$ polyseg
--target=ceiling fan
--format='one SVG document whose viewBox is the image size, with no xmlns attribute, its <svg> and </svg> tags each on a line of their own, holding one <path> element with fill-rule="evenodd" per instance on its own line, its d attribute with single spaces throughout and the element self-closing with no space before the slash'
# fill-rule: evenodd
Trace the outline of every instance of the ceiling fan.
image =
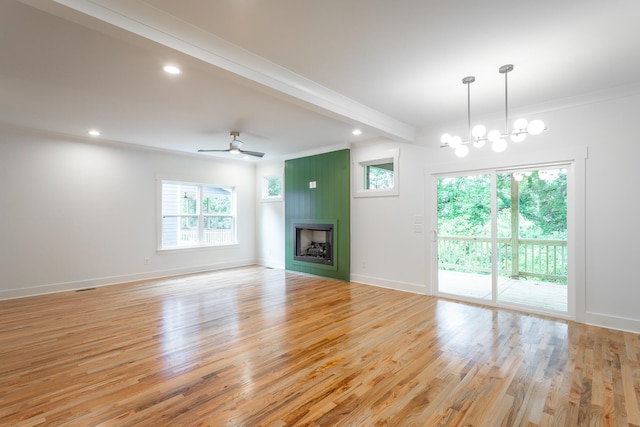
<svg viewBox="0 0 640 427">
<path fill-rule="evenodd" d="M 244 143 L 238 139 L 240 134 L 238 131 L 231 131 L 230 134 L 234 139 L 229 143 L 229 149 L 224 150 L 208 149 L 209 150 L 201 149 L 197 152 L 229 152 L 233 154 L 239 154 L 239 153 L 260 158 L 264 156 L 264 153 L 260 152 L 243 150 L 241 148 Z"/>
</svg>

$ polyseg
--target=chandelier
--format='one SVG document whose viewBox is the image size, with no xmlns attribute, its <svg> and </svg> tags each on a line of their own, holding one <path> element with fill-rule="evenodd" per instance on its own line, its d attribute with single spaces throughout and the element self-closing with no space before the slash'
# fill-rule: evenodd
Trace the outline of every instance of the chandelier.
<svg viewBox="0 0 640 427">
<path fill-rule="evenodd" d="M 441 147 L 449 147 L 455 149 L 455 154 L 459 157 L 465 157 L 469 152 L 469 146 L 470 144 L 477 148 L 483 147 L 487 141 L 491 143 L 491 148 L 496 152 L 502 152 L 508 147 L 507 138 L 516 143 L 521 142 L 526 138 L 527 134 L 536 135 L 541 133 L 546 129 L 544 123 L 540 120 L 534 120 L 530 122 L 524 118 L 517 119 L 513 124 L 513 128 L 509 131 L 508 102 L 508 87 L 507 76 L 514 68 L 512 64 L 508 64 L 500 67 L 499 72 L 505 76 L 505 128 L 504 132 L 497 130 L 492 130 L 487 133 L 486 127 L 480 124 L 471 128 L 470 107 L 470 84 L 475 81 L 475 76 L 467 76 L 462 79 L 462 83 L 467 85 L 467 115 L 468 133 L 466 139 L 463 140 L 460 136 L 446 133 L 441 136 Z"/>
</svg>

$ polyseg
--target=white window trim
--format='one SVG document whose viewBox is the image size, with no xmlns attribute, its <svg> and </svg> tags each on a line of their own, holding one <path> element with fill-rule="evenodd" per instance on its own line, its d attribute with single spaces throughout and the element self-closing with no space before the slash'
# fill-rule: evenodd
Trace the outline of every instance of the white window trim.
<svg viewBox="0 0 640 427">
<path fill-rule="evenodd" d="M 376 197 L 399 196 L 399 180 L 400 176 L 399 169 L 399 148 L 393 149 L 381 150 L 374 153 L 359 156 L 354 159 L 353 166 L 353 182 L 354 186 L 353 197 Z M 372 165 L 393 162 L 394 184 L 393 188 L 385 189 L 368 189 L 365 187 L 366 183 L 365 179 L 366 167 Z"/>
<path fill-rule="evenodd" d="M 238 245 L 237 236 L 238 232 L 237 197 L 235 186 L 212 184 L 190 181 L 186 181 L 171 179 L 163 179 L 159 178 L 157 181 L 157 192 L 158 196 L 157 203 L 157 229 L 156 252 L 160 253 L 183 252 L 194 250 L 226 247 Z M 190 185 L 197 186 L 201 195 L 203 187 L 215 187 L 232 189 L 232 211 L 231 215 L 233 219 L 233 237 L 232 242 L 219 244 L 205 244 L 201 243 L 193 245 L 180 246 L 174 247 L 162 247 L 163 231 L 163 223 L 162 196 L 164 183 L 173 184 Z M 199 213 L 190 216 L 202 217 L 209 216 L 201 213 L 201 205 L 198 208 Z M 198 233 L 201 240 L 203 224 L 199 221 L 199 228 Z M 190 215 L 176 215 L 179 216 L 188 216 Z"/>
</svg>

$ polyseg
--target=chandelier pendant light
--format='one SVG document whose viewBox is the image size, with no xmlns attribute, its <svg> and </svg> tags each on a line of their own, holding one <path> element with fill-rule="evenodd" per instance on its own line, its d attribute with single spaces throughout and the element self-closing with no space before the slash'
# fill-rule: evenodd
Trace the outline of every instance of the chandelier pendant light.
<svg viewBox="0 0 640 427">
<path fill-rule="evenodd" d="M 467 113 L 468 135 L 464 140 L 459 136 L 446 133 L 441 136 L 441 147 L 449 147 L 455 149 L 455 154 L 459 157 L 465 157 L 469 152 L 469 146 L 470 144 L 477 148 L 483 147 L 487 141 L 491 143 L 491 148 L 496 152 L 502 152 L 508 147 L 507 138 L 516 143 L 523 142 L 528 134 L 537 135 L 541 133 L 546 129 L 544 123 L 540 120 L 534 120 L 530 122 L 526 119 L 522 118 L 517 119 L 513 125 L 513 129 L 509 131 L 508 98 L 508 83 L 507 76 L 514 68 L 512 64 L 508 64 L 500 67 L 499 72 L 505 76 L 505 131 L 493 130 L 487 133 L 486 127 L 480 124 L 471 128 L 470 107 L 470 84 L 475 81 L 475 76 L 469 76 L 462 79 L 462 83 L 467 85 Z"/>
</svg>

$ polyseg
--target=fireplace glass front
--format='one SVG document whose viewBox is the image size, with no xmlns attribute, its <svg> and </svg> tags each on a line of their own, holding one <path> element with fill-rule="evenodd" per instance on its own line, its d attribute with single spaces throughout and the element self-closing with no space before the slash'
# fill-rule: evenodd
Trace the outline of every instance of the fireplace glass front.
<svg viewBox="0 0 640 427">
<path fill-rule="evenodd" d="M 329 265 L 333 265 L 333 224 L 294 224 L 295 228 L 295 247 L 294 260 Z"/>
</svg>

